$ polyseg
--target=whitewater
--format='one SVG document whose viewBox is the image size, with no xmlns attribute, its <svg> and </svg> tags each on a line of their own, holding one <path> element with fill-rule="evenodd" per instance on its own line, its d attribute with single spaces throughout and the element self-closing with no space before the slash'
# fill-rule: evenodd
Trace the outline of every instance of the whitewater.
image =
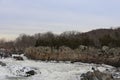
<svg viewBox="0 0 120 80">
<path fill-rule="evenodd" d="M 0 66 L 0 80 L 80 80 L 81 78 L 81 74 L 85 73 L 89 71 L 93 72 L 92 68 L 94 67 L 96 69 L 101 70 L 99 71 L 104 72 L 106 69 L 111 70 L 115 67 L 113 67 L 108 65 L 103 64 L 99 65 L 101 64 L 91 64 L 78 62 L 74 63 L 70 63 L 69 61 L 63 62 L 62 61 L 58 63 L 59 62 L 53 61 L 48 61 L 50 62 L 44 61 L 39 61 L 41 60 L 36 61 L 34 60 L 30 60 L 25 57 L 24 56 L 24 60 L 22 61 L 18 61 L 12 58 L 10 58 L 0 59 L 0 61 L 1 61 L 7 65 L 5 66 Z M 36 74 L 32 76 L 26 77 L 25 78 L 25 74 L 26 76 L 25 71 L 33 70 L 32 69 L 36 72 Z M 23 69 L 24 69 L 24 71 L 20 71 Z"/>
</svg>

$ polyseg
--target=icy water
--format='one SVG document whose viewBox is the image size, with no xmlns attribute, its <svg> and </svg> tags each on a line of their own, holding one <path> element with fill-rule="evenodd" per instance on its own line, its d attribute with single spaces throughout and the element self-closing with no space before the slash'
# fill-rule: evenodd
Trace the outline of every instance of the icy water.
<svg viewBox="0 0 120 80">
<path fill-rule="evenodd" d="M 105 71 L 107 69 L 112 69 L 113 67 L 106 65 L 98 65 L 92 64 L 80 63 L 76 63 L 72 64 L 69 62 L 61 62 L 57 63 L 53 61 L 52 62 L 48 62 L 36 61 L 26 59 L 23 61 L 17 61 L 11 58 L 6 58 L 8 59 L 0 59 L 0 61 L 1 61 L 7 64 L 7 66 L 0 66 L 0 80 L 80 80 L 80 75 L 83 73 L 85 73 L 89 71 L 92 71 L 92 67 L 99 69 L 101 71 Z M 21 77 L 25 75 L 25 73 L 23 72 L 18 71 L 24 67 L 27 67 L 26 70 L 31 69 L 35 69 L 36 73 L 35 75 L 28 77 Z"/>
</svg>

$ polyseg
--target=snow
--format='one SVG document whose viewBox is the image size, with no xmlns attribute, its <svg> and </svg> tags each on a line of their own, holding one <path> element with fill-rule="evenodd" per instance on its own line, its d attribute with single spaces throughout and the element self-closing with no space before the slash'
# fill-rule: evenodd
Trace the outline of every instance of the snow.
<svg viewBox="0 0 120 80">
<path fill-rule="evenodd" d="M 104 65 L 105 64 L 101 65 L 91 64 L 84 63 L 80 63 L 80 62 L 72 64 L 73 63 L 68 62 L 64 62 L 56 63 L 55 61 L 47 62 L 39 61 L 29 60 L 24 57 L 25 60 L 23 61 L 17 61 L 11 58 L 1 59 L 0 58 L 0 62 L 1 60 L 2 62 L 7 64 L 7 66 L 0 66 L 0 80 L 80 80 L 80 75 L 89 71 L 93 71 L 92 68 L 93 66 L 95 69 L 99 69 L 101 71 L 105 71 L 106 69 L 110 69 L 114 68 L 112 66 Z M 37 74 L 34 75 L 29 77 L 23 77 L 27 74 L 25 72 L 29 71 L 31 70 L 35 70 Z"/>
</svg>

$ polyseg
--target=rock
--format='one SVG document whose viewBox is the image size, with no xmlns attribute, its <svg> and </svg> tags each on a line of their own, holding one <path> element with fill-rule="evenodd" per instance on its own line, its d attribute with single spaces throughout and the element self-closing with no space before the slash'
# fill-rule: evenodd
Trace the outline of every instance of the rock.
<svg viewBox="0 0 120 80">
<path fill-rule="evenodd" d="M 13 56 L 14 59 L 19 60 L 25 60 L 20 56 Z"/>
<path fill-rule="evenodd" d="M 113 78 L 116 80 L 120 80 L 120 68 L 114 68 L 111 70 Z"/>
<path fill-rule="evenodd" d="M 37 72 L 35 71 L 38 71 L 34 68 L 20 65 L 12 65 L 7 67 L 10 72 L 14 75 L 20 77 L 28 77 L 36 74 Z"/>
<path fill-rule="evenodd" d="M 120 72 L 115 72 L 117 73 L 113 73 L 112 76 L 116 79 L 120 79 Z"/>
<path fill-rule="evenodd" d="M 27 77 L 30 76 L 35 75 L 37 73 L 33 70 L 31 70 L 27 72 L 26 71 Z"/>
<path fill-rule="evenodd" d="M 4 63 L 0 61 L 0 65 L 2 66 L 6 66 L 6 63 Z"/>
<path fill-rule="evenodd" d="M 88 72 L 85 74 L 83 74 L 81 75 L 82 79 L 80 80 L 114 80 L 111 74 L 103 73 L 97 70 L 93 72 Z"/>
<path fill-rule="evenodd" d="M 0 57 L 2 58 L 6 58 L 11 57 L 11 53 L 5 52 L 0 52 Z"/>
</svg>

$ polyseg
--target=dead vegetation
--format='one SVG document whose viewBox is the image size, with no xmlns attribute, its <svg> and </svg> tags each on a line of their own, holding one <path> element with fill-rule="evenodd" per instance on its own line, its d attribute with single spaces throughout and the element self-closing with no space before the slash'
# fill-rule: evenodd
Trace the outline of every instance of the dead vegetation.
<svg viewBox="0 0 120 80">
<path fill-rule="evenodd" d="M 73 64 L 73 62 L 77 62 L 81 61 L 79 62 L 91 63 L 104 64 L 102 63 L 112 65 L 118 67 L 120 67 L 120 48 L 112 48 L 110 49 L 109 47 L 105 46 L 101 49 L 98 49 L 93 47 L 89 47 L 81 45 L 80 44 L 79 48 L 75 49 L 74 50 L 68 47 L 63 46 L 58 49 L 47 47 L 30 47 L 25 50 L 25 55 L 30 59 L 40 60 L 47 61 L 53 60 L 60 61 L 71 61 Z"/>
</svg>

